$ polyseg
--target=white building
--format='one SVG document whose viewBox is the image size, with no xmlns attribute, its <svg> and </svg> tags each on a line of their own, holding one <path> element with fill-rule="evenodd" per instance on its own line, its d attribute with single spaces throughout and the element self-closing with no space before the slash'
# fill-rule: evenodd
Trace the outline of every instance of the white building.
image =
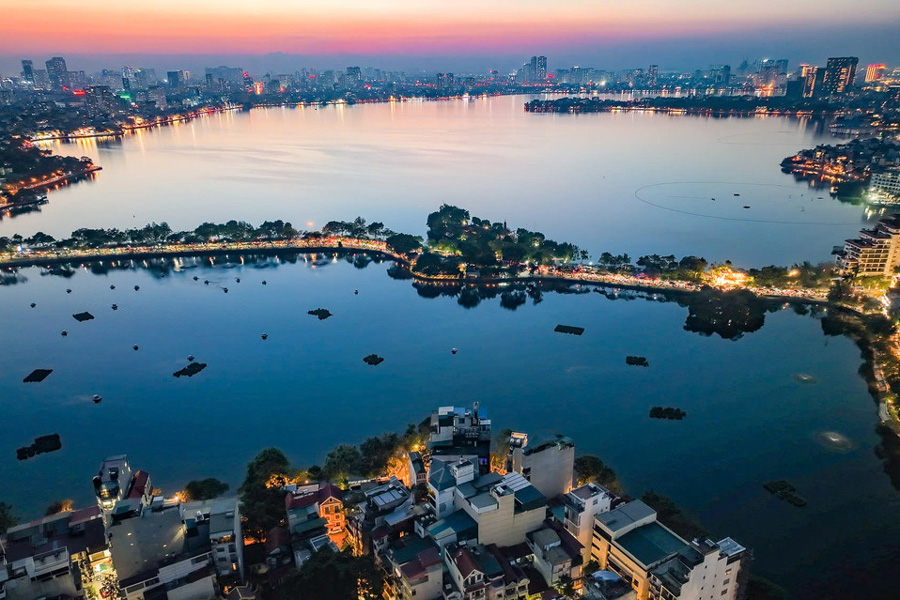
<svg viewBox="0 0 900 600">
<path fill-rule="evenodd" d="M 573 443 L 569 438 L 561 437 L 537 445 L 513 448 L 511 455 L 512 470 L 519 473 L 547 498 L 553 498 L 567 493 L 573 488 L 575 448 Z"/>
<path fill-rule="evenodd" d="M 610 511 L 614 496 L 610 491 L 603 487 L 593 483 L 588 483 L 571 491 L 563 497 L 564 515 L 564 525 L 567 531 L 583 545 L 583 559 L 586 563 L 590 558 L 594 521 L 595 517 L 599 514 Z"/>
</svg>

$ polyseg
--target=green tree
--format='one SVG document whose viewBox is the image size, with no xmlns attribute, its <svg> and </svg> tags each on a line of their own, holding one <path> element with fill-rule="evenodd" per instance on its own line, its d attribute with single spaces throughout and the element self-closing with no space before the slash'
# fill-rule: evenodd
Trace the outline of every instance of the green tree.
<svg viewBox="0 0 900 600">
<path fill-rule="evenodd" d="M 275 600 L 295 600 L 299 598 L 306 600 L 346 600 L 350 598 L 359 598 L 363 600 L 376 600 L 382 597 L 384 586 L 383 574 L 375 565 L 373 556 L 354 557 L 350 550 L 339 552 L 324 548 L 310 557 L 301 568 L 294 571 L 286 577 L 282 585 L 274 591 Z"/>
<path fill-rule="evenodd" d="M 387 245 L 399 254 L 408 254 L 420 250 L 422 246 L 422 237 L 405 234 L 394 234 L 386 238 Z"/>
<path fill-rule="evenodd" d="M 349 475 L 360 473 L 362 466 L 362 456 L 359 450 L 354 446 L 347 444 L 341 444 L 327 454 L 323 467 L 323 474 L 330 479 L 346 479 Z"/>
<path fill-rule="evenodd" d="M 621 486 L 617 479 L 615 472 L 598 457 L 593 455 L 586 454 L 575 458 L 574 465 L 579 485 L 590 482 L 595 482 L 616 492 L 621 492 Z"/>
<path fill-rule="evenodd" d="M 193 480 L 188 482 L 185 486 L 184 491 L 184 495 L 187 500 L 209 500 L 221 496 L 229 489 L 229 485 L 215 478 L 208 478 L 201 480 Z"/>
<path fill-rule="evenodd" d="M 16 525 L 20 521 L 14 514 L 12 505 L 4 502 L 0 502 L 0 534 L 4 534 L 10 528 Z"/>
<path fill-rule="evenodd" d="M 248 464 L 246 477 L 241 487 L 241 513 L 245 520 L 244 530 L 257 539 L 264 539 L 268 531 L 280 524 L 286 519 L 284 504 L 284 491 L 279 487 L 268 487 L 267 484 L 272 477 L 285 475 L 291 467 L 287 458 L 278 448 L 267 448 L 262 451 Z"/>
</svg>

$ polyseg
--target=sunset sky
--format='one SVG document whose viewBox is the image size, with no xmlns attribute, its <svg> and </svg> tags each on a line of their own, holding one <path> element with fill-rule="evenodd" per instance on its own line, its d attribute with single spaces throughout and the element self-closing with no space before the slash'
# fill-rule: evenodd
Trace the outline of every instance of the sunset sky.
<svg viewBox="0 0 900 600">
<path fill-rule="evenodd" d="M 415 58 L 461 56 L 506 57 L 537 53 L 595 60 L 611 53 L 627 58 L 629 48 L 639 55 L 653 49 L 661 54 L 655 62 L 664 63 L 667 56 L 680 66 L 705 52 L 751 53 L 750 57 L 807 50 L 811 56 L 792 56 L 796 60 L 814 60 L 821 54 L 857 54 L 865 60 L 900 61 L 900 44 L 896 43 L 900 14 L 900 3 L 895 0 L 860 0 L 851 4 L 834 0 L 752 1 L 693 0 L 254 0 L 0 0 L 0 53 L 6 62 L 25 57 L 39 59 L 54 54 L 97 57 L 102 55 L 131 56 L 171 55 L 246 56 L 280 53 L 309 57 L 384 56 Z M 706 62 L 733 58 L 709 56 Z"/>
</svg>

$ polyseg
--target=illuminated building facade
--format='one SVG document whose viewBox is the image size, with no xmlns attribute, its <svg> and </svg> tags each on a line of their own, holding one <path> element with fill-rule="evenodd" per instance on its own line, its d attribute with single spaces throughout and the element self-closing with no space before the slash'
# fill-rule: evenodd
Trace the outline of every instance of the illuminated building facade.
<svg viewBox="0 0 900 600">
<path fill-rule="evenodd" d="M 823 79 L 822 92 L 823 95 L 836 95 L 846 93 L 853 85 L 855 81 L 856 72 L 859 61 L 857 57 L 836 57 L 828 59 Z"/>
<path fill-rule="evenodd" d="M 879 221 L 874 229 L 862 229 L 858 238 L 846 240 L 843 250 L 838 254 L 837 265 L 845 271 L 854 272 L 861 275 L 889 276 L 894 274 L 894 269 L 900 265 L 900 216 L 893 215 Z"/>
<path fill-rule="evenodd" d="M 51 86 L 55 90 L 70 88 L 69 74 L 66 63 L 63 57 L 53 57 L 45 63 L 47 72 Z"/>
<path fill-rule="evenodd" d="M 883 64 L 869 64 L 866 71 L 865 78 L 865 83 L 873 82 L 882 79 L 886 66 Z"/>
</svg>

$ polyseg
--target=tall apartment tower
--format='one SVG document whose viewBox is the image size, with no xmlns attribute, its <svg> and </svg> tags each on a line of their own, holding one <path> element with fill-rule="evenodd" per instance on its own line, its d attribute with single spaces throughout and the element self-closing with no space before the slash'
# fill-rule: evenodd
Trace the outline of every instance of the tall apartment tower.
<svg viewBox="0 0 900 600">
<path fill-rule="evenodd" d="M 649 66 L 647 73 L 647 79 L 649 87 L 656 87 L 658 80 L 658 65 L 653 64 Z"/>
<path fill-rule="evenodd" d="M 856 72 L 859 60 L 857 57 L 836 57 L 828 59 L 823 81 L 823 94 L 830 95 L 842 94 L 848 91 L 854 84 Z"/>
<path fill-rule="evenodd" d="M 22 76 L 25 82 L 30 85 L 34 86 L 35 82 L 33 63 L 32 60 L 21 60 L 22 68 Z"/>
<path fill-rule="evenodd" d="M 46 62 L 47 74 L 53 89 L 70 88 L 69 77 L 66 62 L 63 57 L 53 57 Z"/>
<path fill-rule="evenodd" d="M 865 78 L 865 83 L 876 81 L 882 78 L 886 67 L 884 64 L 869 64 L 866 71 Z"/>
</svg>

